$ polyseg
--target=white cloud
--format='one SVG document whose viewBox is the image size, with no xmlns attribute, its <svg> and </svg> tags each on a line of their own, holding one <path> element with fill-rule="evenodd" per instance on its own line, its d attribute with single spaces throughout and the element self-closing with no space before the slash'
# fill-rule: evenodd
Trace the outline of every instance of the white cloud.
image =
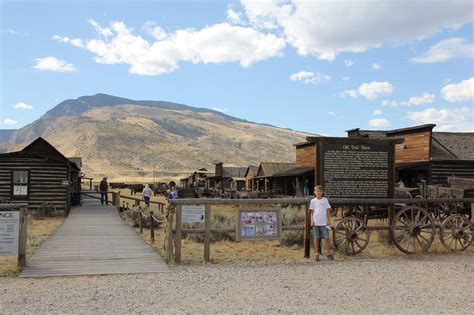
<svg viewBox="0 0 474 315">
<path fill-rule="evenodd" d="M 344 97 L 349 96 L 347 97 L 358 98 L 360 96 L 359 92 L 356 90 L 345 90 L 347 91 L 343 91 L 340 95 Z"/>
<path fill-rule="evenodd" d="M 230 23 L 237 24 L 244 24 L 242 20 L 242 13 L 234 10 L 232 8 L 228 8 L 227 13 L 227 18 Z"/>
<path fill-rule="evenodd" d="M 36 59 L 37 63 L 34 67 L 36 69 L 42 71 L 64 72 L 72 72 L 77 71 L 73 64 L 70 64 L 63 60 L 58 59 L 54 57 L 46 57 L 44 58 L 40 58 Z"/>
<path fill-rule="evenodd" d="M 78 47 L 83 48 L 84 46 L 81 39 L 75 38 L 72 39 L 66 36 L 67 37 L 62 37 L 58 35 L 55 35 L 51 38 L 54 40 L 61 43 L 69 43 L 74 46 Z"/>
<path fill-rule="evenodd" d="M 384 107 L 390 107 L 409 106 L 413 106 L 432 103 L 434 102 L 436 98 L 434 94 L 431 94 L 426 92 L 422 94 L 424 95 L 419 96 L 415 96 L 411 97 L 407 100 L 403 101 L 389 100 L 383 100 L 381 104 L 383 108 Z"/>
<path fill-rule="evenodd" d="M 449 84 L 445 86 L 441 89 L 441 93 L 444 100 L 451 102 L 460 101 L 468 101 L 474 99 L 474 76 L 469 79 L 464 80 L 459 83 L 455 84 Z"/>
<path fill-rule="evenodd" d="M 430 37 L 444 28 L 450 28 L 454 25 L 460 26 L 472 22 L 472 2 L 467 0 L 425 1 L 421 0 L 405 1 L 372 1 L 368 0 L 356 1 L 304 1 L 298 0 L 286 1 L 258 2 L 254 0 L 242 0 L 243 7 L 249 20 L 254 26 L 269 29 L 275 29 L 284 34 L 290 44 L 302 55 L 313 55 L 320 59 L 333 60 L 340 52 L 362 52 L 389 43 L 398 43 L 411 40 L 418 40 Z"/>
<path fill-rule="evenodd" d="M 174 71 L 178 68 L 178 62 L 183 61 L 195 63 L 210 63 L 239 62 L 242 67 L 248 67 L 256 62 L 280 55 L 285 45 L 285 40 L 274 35 L 261 33 L 249 27 L 237 26 L 225 23 L 208 26 L 200 30 L 190 29 L 177 30 L 173 33 L 166 33 L 160 28 L 157 33 L 159 40 L 150 42 L 140 36 L 135 34 L 133 29 L 128 27 L 122 22 L 112 22 L 110 27 L 104 28 L 94 21 L 90 21 L 101 37 L 97 39 L 82 40 L 86 49 L 95 54 L 95 62 L 105 64 L 128 64 L 130 73 L 145 75 L 157 75 Z M 154 31 L 158 27 L 154 25 Z"/>
<path fill-rule="evenodd" d="M 429 108 L 419 112 L 410 112 L 407 117 L 407 118 L 417 124 L 436 124 L 436 131 L 455 131 L 474 132 L 474 126 L 472 118 L 472 109 L 466 106 L 460 108 L 444 109 Z"/>
<path fill-rule="evenodd" d="M 369 122 L 369 126 L 372 127 L 378 127 L 376 128 L 383 127 L 387 127 L 391 125 L 391 122 L 388 120 L 383 118 L 379 118 L 377 119 L 371 119 Z"/>
<path fill-rule="evenodd" d="M 33 106 L 29 105 L 25 103 L 20 102 L 16 104 L 15 104 L 14 108 L 19 109 L 33 109 Z"/>
<path fill-rule="evenodd" d="M 336 116 L 336 113 L 334 112 L 328 112 L 328 115 L 331 116 Z"/>
<path fill-rule="evenodd" d="M 378 62 L 374 63 L 371 65 L 371 69 L 372 71 L 376 71 L 382 68 L 383 62 Z"/>
<path fill-rule="evenodd" d="M 434 94 L 430 94 L 425 92 L 422 96 L 414 96 L 409 98 L 408 103 L 410 105 L 418 105 L 432 103 L 434 102 L 436 98 Z"/>
<path fill-rule="evenodd" d="M 300 81 L 304 83 L 305 84 L 310 84 L 317 85 L 319 84 L 330 80 L 330 76 L 316 72 L 317 73 L 305 71 L 301 71 L 293 74 L 290 76 L 290 80 L 295 81 Z"/>
<path fill-rule="evenodd" d="M 17 124 L 18 122 L 16 120 L 10 119 L 4 119 L 3 124 L 9 126 L 13 126 Z"/>
<path fill-rule="evenodd" d="M 393 91 L 393 85 L 388 82 L 382 82 L 374 81 L 370 83 L 364 83 L 356 90 L 348 90 L 344 91 L 341 95 L 345 96 L 349 96 L 355 98 L 359 96 L 364 96 L 369 100 L 373 100 L 377 98 L 381 94 L 391 94 Z"/>
<path fill-rule="evenodd" d="M 16 31 L 9 29 L 2 29 L 1 28 L 0 33 L 15 34 L 17 33 Z"/>
<path fill-rule="evenodd" d="M 376 109 L 373 111 L 373 115 L 382 115 L 383 114 L 382 110 L 378 109 Z"/>
<path fill-rule="evenodd" d="M 154 22 L 153 21 L 149 21 L 145 23 L 144 27 L 143 27 L 145 31 L 151 35 L 158 41 L 160 41 L 166 39 L 167 35 L 166 31 Z"/>
<path fill-rule="evenodd" d="M 344 62 L 344 63 L 347 67 L 351 67 L 354 63 L 353 60 L 349 59 L 346 59 Z"/>
<path fill-rule="evenodd" d="M 416 63 L 427 63 L 444 62 L 452 59 L 461 58 L 472 58 L 474 55 L 474 44 L 466 44 L 464 38 L 450 38 L 441 41 L 434 45 L 430 47 L 430 49 L 421 56 L 415 57 L 410 60 Z"/>
<path fill-rule="evenodd" d="M 350 77 L 346 76 L 345 75 L 342 79 L 345 81 L 351 80 L 350 79 Z"/>
</svg>

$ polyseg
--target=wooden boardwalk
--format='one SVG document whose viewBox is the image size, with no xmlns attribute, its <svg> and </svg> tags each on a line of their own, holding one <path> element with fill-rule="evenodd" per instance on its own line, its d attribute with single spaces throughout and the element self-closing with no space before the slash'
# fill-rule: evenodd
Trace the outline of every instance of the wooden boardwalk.
<svg viewBox="0 0 474 315">
<path fill-rule="evenodd" d="M 155 251 L 130 227 L 122 220 L 114 206 L 101 206 L 99 200 L 87 199 L 83 201 L 82 207 L 72 208 L 69 216 L 61 226 L 46 240 L 28 261 L 20 277 L 74 276 L 87 275 L 124 274 L 167 272 L 168 267 Z"/>
</svg>

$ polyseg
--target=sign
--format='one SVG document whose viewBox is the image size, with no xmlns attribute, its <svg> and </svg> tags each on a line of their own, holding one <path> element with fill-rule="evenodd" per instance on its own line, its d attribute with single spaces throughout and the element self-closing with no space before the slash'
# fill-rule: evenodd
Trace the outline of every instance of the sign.
<svg viewBox="0 0 474 315">
<path fill-rule="evenodd" d="M 391 156 L 392 144 L 357 144 L 352 141 L 347 143 L 323 143 L 322 148 L 322 183 L 326 195 L 330 197 L 347 198 L 387 198 L 391 196 L 392 182 L 391 169 L 393 166 L 391 162 Z"/>
<path fill-rule="evenodd" d="M 0 211 L 0 256 L 5 255 L 18 255 L 19 234 L 20 222 L 20 213 L 17 211 Z"/>
<path fill-rule="evenodd" d="M 62 183 L 63 186 L 68 186 L 69 185 L 69 181 L 67 180 L 63 180 Z"/>
<path fill-rule="evenodd" d="M 275 209 L 249 210 L 239 209 L 237 212 L 237 229 L 236 233 L 237 237 L 237 241 L 244 240 L 269 240 L 280 239 L 282 234 L 281 213 L 281 209 Z"/>
<path fill-rule="evenodd" d="M 188 205 L 184 205 L 183 207 L 182 205 L 182 222 L 185 223 L 203 223 L 205 219 L 205 207 L 204 205 L 192 206 Z"/>
</svg>

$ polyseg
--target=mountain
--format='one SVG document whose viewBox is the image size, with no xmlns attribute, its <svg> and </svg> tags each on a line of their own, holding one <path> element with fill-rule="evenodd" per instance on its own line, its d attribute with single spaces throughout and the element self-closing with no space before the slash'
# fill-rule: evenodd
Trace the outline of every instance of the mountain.
<svg viewBox="0 0 474 315">
<path fill-rule="evenodd" d="M 226 165 L 242 166 L 257 165 L 262 161 L 290 162 L 295 160 L 294 148 L 292 144 L 304 141 L 309 134 L 247 121 L 227 115 L 217 111 L 168 102 L 156 101 L 138 101 L 102 94 L 91 96 L 84 96 L 74 100 L 63 101 L 36 121 L 20 129 L 13 131 L 8 140 L 0 144 L 0 150 L 5 151 L 19 150 L 41 135 L 66 156 L 79 156 L 83 158 L 83 172 L 95 178 L 106 175 L 113 180 L 141 179 L 155 175 L 160 178 L 174 178 L 185 175 L 192 170 L 203 167 L 214 170 L 213 163 L 222 161 Z"/>
</svg>

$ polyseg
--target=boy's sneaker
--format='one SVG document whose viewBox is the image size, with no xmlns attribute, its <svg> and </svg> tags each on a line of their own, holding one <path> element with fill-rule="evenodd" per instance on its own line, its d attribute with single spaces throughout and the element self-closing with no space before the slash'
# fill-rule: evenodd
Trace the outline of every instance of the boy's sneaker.
<svg viewBox="0 0 474 315">
<path fill-rule="evenodd" d="M 320 257 L 318 253 L 315 257 L 315 261 L 318 262 L 320 261 Z"/>
<path fill-rule="evenodd" d="M 328 261 L 334 261 L 334 259 L 333 255 L 328 255 L 327 257 Z"/>
</svg>

